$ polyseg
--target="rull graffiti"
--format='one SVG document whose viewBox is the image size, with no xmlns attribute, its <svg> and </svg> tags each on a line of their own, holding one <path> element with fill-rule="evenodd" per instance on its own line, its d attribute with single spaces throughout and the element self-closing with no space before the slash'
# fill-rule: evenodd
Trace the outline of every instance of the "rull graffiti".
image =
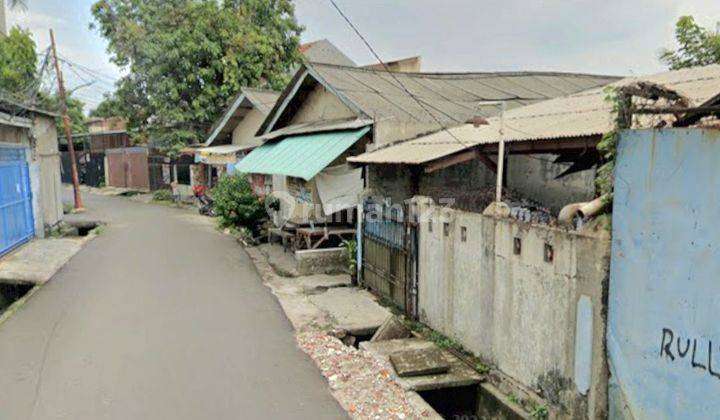
<svg viewBox="0 0 720 420">
<path fill-rule="evenodd" d="M 669 328 L 663 328 L 660 349 L 660 357 L 663 357 L 672 362 L 680 362 L 685 360 L 689 360 L 689 367 L 705 371 L 710 375 L 720 380 L 720 372 L 713 369 L 713 341 L 708 339 L 705 343 L 702 339 L 694 338 L 688 338 L 677 335 Z M 720 370 L 720 364 L 716 364 L 716 368 Z"/>
</svg>

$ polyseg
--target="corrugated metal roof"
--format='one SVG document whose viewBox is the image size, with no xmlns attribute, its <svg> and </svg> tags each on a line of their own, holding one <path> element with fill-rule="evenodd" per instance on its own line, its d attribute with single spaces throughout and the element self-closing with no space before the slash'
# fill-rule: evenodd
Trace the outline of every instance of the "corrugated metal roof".
<svg viewBox="0 0 720 420">
<path fill-rule="evenodd" d="M 358 113 L 359 118 L 388 119 L 403 123 L 436 124 L 438 120 L 445 126 L 458 126 L 469 118 L 480 113 L 487 117 L 498 114 L 497 106 L 486 106 L 488 102 L 505 101 L 509 109 L 604 85 L 620 79 L 616 77 L 570 73 L 542 72 L 431 73 L 392 73 L 382 70 L 321 64 L 307 64 L 295 76 L 260 129 L 260 133 L 268 133 L 285 112 L 300 87 L 305 83 L 305 71 Z M 422 106 L 405 91 L 406 89 L 421 102 Z"/>
<path fill-rule="evenodd" d="M 299 50 L 309 62 L 318 63 L 333 64 L 345 66 L 356 66 L 356 63 L 348 57 L 339 49 L 327 39 L 323 39 L 316 41 L 307 43 L 300 46 Z"/>
<path fill-rule="evenodd" d="M 585 137 L 603 134 L 613 129 L 613 116 L 611 104 L 605 100 L 606 94 L 604 88 L 595 88 L 571 95 L 553 99 L 510 110 L 505 113 L 504 124 L 505 138 L 506 142 Z M 479 144 L 490 144 L 499 142 L 500 119 L 496 117 L 488 119 L 490 124 L 476 128 L 468 124 L 449 129 L 450 135 L 446 130 L 400 143 L 347 159 L 355 163 L 391 163 L 422 164 L 460 151 Z M 720 94 L 720 64 L 638 77 L 626 78 L 611 84 L 610 86 L 622 86 L 641 81 L 656 83 L 677 91 L 681 94 L 691 99 L 693 105 L 701 105 Z"/>
<path fill-rule="evenodd" d="M 395 73 L 391 74 L 386 71 L 325 65 L 313 65 L 312 70 L 336 90 L 358 106 L 367 115 L 378 119 L 391 117 L 405 121 L 435 122 L 436 118 L 446 124 L 455 125 L 463 123 L 471 116 L 475 115 L 482 102 L 506 101 L 511 108 L 577 92 L 617 81 L 617 77 L 566 73 L 532 72 L 456 73 Z M 431 111 L 435 119 L 406 93 L 405 88 Z M 492 108 L 483 110 L 489 116 L 495 113 Z"/>
<path fill-rule="evenodd" d="M 310 180 L 331 163 L 369 131 L 369 126 L 358 130 L 340 131 L 300 135 L 286 138 L 276 142 L 268 142 L 256 148 L 236 165 L 236 170 L 243 173 L 272 174 L 296 177 Z"/>
<path fill-rule="evenodd" d="M 300 134 L 304 134 L 330 131 L 354 129 L 364 127 L 373 124 L 373 121 L 369 119 L 343 119 L 323 121 L 317 121 L 294 124 L 255 138 L 263 142 L 282 137 L 292 136 Z"/>
</svg>

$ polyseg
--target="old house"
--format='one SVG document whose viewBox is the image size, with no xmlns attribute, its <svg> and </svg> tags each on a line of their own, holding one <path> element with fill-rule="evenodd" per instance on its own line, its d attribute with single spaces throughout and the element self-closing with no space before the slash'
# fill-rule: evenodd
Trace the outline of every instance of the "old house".
<svg viewBox="0 0 720 420">
<path fill-rule="evenodd" d="M 227 108 L 209 131 L 209 135 L 203 144 L 183 150 L 184 155 L 193 157 L 195 165 L 191 165 L 191 185 L 199 184 L 213 186 L 218 178 L 223 174 L 234 171 L 234 167 L 241 158 L 263 142 L 254 136 L 273 107 L 280 93 L 270 90 L 245 87 L 231 100 Z M 355 63 L 326 38 L 300 45 L 299 51 L 305 60 L 309 62 L 355 66 Z M 258 174 L 251 177 L 255 192 L 259 195 L 264 195 L 272 191 L 272 177 Z"/>
<path fill-rule="evenodd" d="M 603 225 L 589 222 L 579 229 L 557 225 L 553 220 L 527 219 L 510 211 L 498 213 L 468 206 L 440 203 L 431 198 L 419 196 L 412 200 L 410 219 L 398 222 L 382 214 L 379 220 L 366 222 L 363 234 L 363 277 L 366 284 L 404 307 L 408 313 L 454 339 L 497 369 L 491 386 L 539 395 L 557 412 L 572 418 L 604 418 L 608 413 L 608 376 L 606 352 L 607 293 L 610 270 L 610 235 Z M 502 117 L 489 117 L 485 125 L 468 124 L 374 150 L 350 159 L 353 163 L 384 168 L 389 164 L 420 175 L 420 196 L 424 177 L 476 162 L 496 162 L 500 140 L 504 141 L 506 153 L 505 187 L 556 209 L 577 201 L 584 202 L 596 198 L 594 182 L 598 160 L 597 146 L 604 134 L 614 129 L 613 104 L 607 100 L 606 88 L 596 88 L 506 111 Z M 609 86 L 618 88 L 641 81 L 660 85 L 688 99 L 690 106 L 714 105 L 720 91 L 720 65 L 619 80 Z M 399 256 L 401 263 L 388 266 L 375 256 L 386 252 Z M 470 171 L 458 187 L 471 189 L 478 171 Z M 571 186 L 554 175 L 577 169 Z M 624 184 L 623 191 L 649 188 Z M 396 226 L 402 226 L 400 239 L 392 234 Z M 512 207 L 512 197 L 505 201 Z"/>
<path fill-rule="evenodd" d="M 499 112 L 498 103 L 503 103 L 509 109 L 606 84 L 615 79 L 611 77 L 576 74 L 536 72 L 474 73 L 398 73 L 381 70 L 320 64 L 305 64 L 298 71 L 256 134 L 265 143 L 239 165 L 238 171 L 273 175 L 273 191 L 288 193 L 292 212 L 283 211 L 283 218 L 300 224 L 311 213 L 314 221 L 323 221 L 322 202 L 314 177 L 326 168 L 345 164 L 346 158 L 439 130 L 443 127 L 459 126 L 475 115 L 492 116 Z M 363 175 L 364 185 L 399 200 L 406 200 L 418 192 L 413 185 L 419 175 L 412 171 L 403 172 L 374 165 Z M 322 147 L 308 136 L 338 145 L 344 142 L 331 156 L 324 156 L 322 161 L 314 159 L 318 151 L 302 154 L 304 162 L 321 162 L 312 173 L 299 173 L 281 165 L 269 165 L 284 160 L 298 161 L 295 155 L 279 156 L 281 150 L 297 151 L 289 146 L 296 142 L 309 142 L 313 146 L 329 151 L 327 144 Z M 441 179 L 433 185 L 440 189 L 473 178 L 476 185 L 484 185 L 491 176 L 491 172 L 477 170 L 477 176 L 468 177 L 466 173 L 458 171 L 454 180 Z"/>
<path fill-rule="evenodd" d="M 210 131 L 210 135 L 201 147 L 192 149 L 196 165 L 192 171 L 193 184 L 214 185 L 214 181 L 221 175 L 234 170 L 234 166 L 242 157 L 260 144 L 259 140 L 255 139 L 255 133 L 258 129 L 274 105 L 279 93 L 270 90 L 243 88 L 240 93 L 236 96 Z M 264 177 L 257 177 L 253 179 L 258 192 L 264 193 L 266 183 Z M 269 188 L 272 183 L 267 182 Z"/>
<path fill-rule="evenodd" d="M 34 237 L 44 237 L 46 232 L 57 226 L 63 218 L 62 196 L 60 174 L 60 163 L 54 114 L 35 108 L 5 101 L 0 102 L 0 256 Z"/>
</svg>

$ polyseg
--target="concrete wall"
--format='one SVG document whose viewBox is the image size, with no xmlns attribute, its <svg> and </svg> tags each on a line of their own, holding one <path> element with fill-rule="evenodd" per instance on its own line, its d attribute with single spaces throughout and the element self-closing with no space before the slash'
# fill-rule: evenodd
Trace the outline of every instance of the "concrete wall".
<svg viewBox="0 0 720 420">
<path fill-rule="evenodd" d="M 556 156 L 551 154 L 539 154 L 537 155 L 510 155 L 507 160 L 507 176 L 506 180 L 508 187 L 523 196 L 539 202 L 550 208 L 556 213 L 566 204 L 589 201 L 595 197 L 595 187 L 594 182 L 597 170 L 591 169 L 571 174 L 560 179 L 555 178 L 570 167 L 570 163 L 563 163 L 553 164 Z"/>
<path fill-rule="evenodd" d="M 296 124 L 300 123 L 349 118 L 353 118 L 357 115 L 352 111 L 336 97 L 325 89 L 322 85 L 318 84 L 307 96 L 299 110 L 297 110 L 288 125 Z"/>
<path fill-rule="evenodd" d="M 259 141 L 255 140 L 255 135 L 264 120 L 266 116 L 260 111 L 254 108 L 249 111 L 238 125 L 234 129 L 232 135 L 232 144 L 237 145 L 254 145 L 259 143 Z"/>
<path fill-rule="evenodd" d="M 495 174 L 479 161 L 475 160 L 456 165 L 433 173 L 420 173 L 418 187 L 418 195 L 431 197 L 436 201 L 443 199 L 451 199 L 457 202 L 471 197 L 477 197 L 481 191 L 487 191 L 495 186 Z M 389 198 L 394 202 L 402 202 L 410 199 L 413 195 L 413 190 L 410 167 L 406 165 L 369 165 L 368 170 L 368 186 L 374 193 Z"/>
<path fill-rule="evenodd" d="M 44 237 L 45 231 L 57 225 L 63 218 L 62 196 L 60 172 L 60 159 L 55 122 L 53 118 L 37 114 L 32 120 L 32 129 L 0 125 L 0 141 L 13 144 L 23 145 L 28 148 L 27 158 L 32 196 L 33 214 L 36 236 Z"/>
<path fill-rule="evenodd" d="M 539 390 L 546 399 L 561 409 L 565 416 L 597 418 L 605 416 L 607 377 L 604 354 L 604 297 L 609 261 L 609 240 L 543 226 L 526 225 L 510 219 L 497 219 L 479 214 L 443 208 L 426 198 L 417 198 L 421 218 L 419 244 L 419 309 L 421 320 L 437 330 L 455 339 L 468 349 L 526 387 Z M 553 261 L 545 261 L 546 244 L 553 247 Z M 514 238 L 520 239 L 520 254 L 514 252 Z"/>
<path fill-rule="evenodd" d="M 554 178 L 567 169 L 570 164 L 553 164 L 554 155 L 540 155 L 526 156 L 518 155 L 508 157 L 506 185 L 519 195 L 536 201 L 549 208 L 556 214 L 567 204 L 588 201 L 595 197 L 595 170 L 591 169 L 569 175 L 558 180 Z M 431 197 L 437 201 L 442 198 L 454 199 L 465 208 L 472 208 L 482 212 L 482 194 L 486 194 L 491 200 L 494 193 L 496 175 L 477 159 L 456 165 L 431 173 L 420 173 L 418 195 Z M 368 165 L 369 178 L 368 186 L 375 193 L 389 197 L 395 202 L 400 202 L 410 199 L 413 195 L 410 168 L 406 165 Z"/>
<path fill-rule="evenodd" d="M 32 134 L 35 138 L 35 157 L 36 163 L 39 168 L 39 185 L 40 200 L 43 217 L 43 223 L 46 228 L 51 228 L 58 224 L 63 217 L 62 193 L 60 167 L 60 159 L 55 120 L 49 117 L 39 116 L 34 121 Z"/>
<path fill-rule="evenodd" d="M 421 135 L 433 133 L 439 130 L 437 123 L 421 123 L 416 120 L 410 118 L 406 121 L 400 120 L 396 118 L 387 118 L 376 121 L 374 125 L 374 134 L 375 142 L 373 149 L 377 147 L 404 140 L 415 138 Z"/>
</svg>

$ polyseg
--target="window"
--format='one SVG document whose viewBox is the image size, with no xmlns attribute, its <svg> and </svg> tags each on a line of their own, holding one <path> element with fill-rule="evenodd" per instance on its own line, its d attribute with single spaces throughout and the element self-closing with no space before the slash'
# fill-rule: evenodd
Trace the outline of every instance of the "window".
<svg viewBox="0 0 720 420">
<path fill-rule="evenodd" d="M 514 255 L 519 255 L 521 254 L 522 244 L 521 238 L 517 237 L 516 236 L 513 240 L 513 251 Z"/>
<path fill-rule="evenodd" d="M 449 223 L 445 222 L 443 225 L 443 232 L 445 237 L 449 236 L 450 227 Z"/>
<path fill-rule="evenodd" d="M 461 228 L 461 242 L 467 242 L 467 227 L 463 226 Z"/>
</svg>

